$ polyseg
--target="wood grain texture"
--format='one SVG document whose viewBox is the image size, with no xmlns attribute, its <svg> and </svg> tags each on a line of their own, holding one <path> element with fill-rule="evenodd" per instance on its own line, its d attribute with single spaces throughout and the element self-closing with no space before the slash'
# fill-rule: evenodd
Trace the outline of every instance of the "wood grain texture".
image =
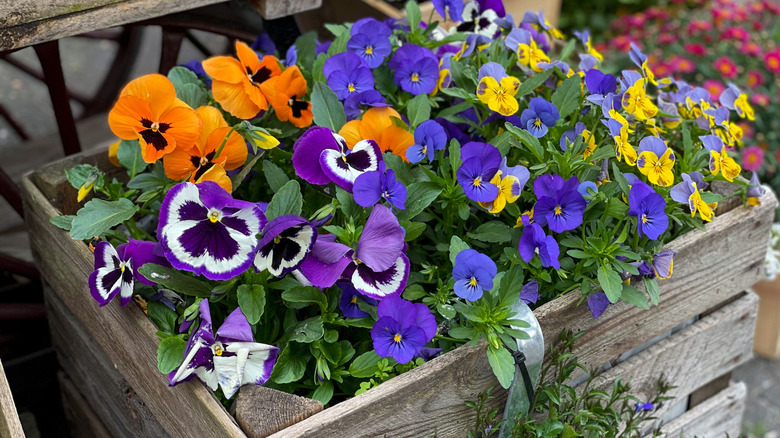
<svg viewBox="0 0 780 438">
<path fill-rule="evenodd" d="M 760 300 L 754 345 L 754 350 L 756 354 L 773 360 L 780 358 L 780 316 L 780 278 L 770 281 L 761 281 L 753 286 L 754 292 L 758 295 Z"/>
<path fill-rule="evenodd" d="M 70 430 L 71 436 L 83 438 L 99 438 L 113 436 L 104 425 L 96 413 L 92 409 L 76 387 L 76 386 L 63 371 L 59 371 L 57 375 L 61 392 L 63 407 Z"/>
<path fill-rule="evenodd" d="M 59 213 L 29 178 L 22 179 L 22 190 L 25 201 L 26 221 L 29 228 L 32 248 L 39 268 L 65 305 L 94 340 L 94 347 L 100 348 L 115 367 L 133 385 L 133 389 L 147 405 L 167 434 L 174 437 L 189 437 L 195 429 L 205 436 L 238 437 L 245 436 L 233 419 L 216 400 L 210 390 L 198 382 L 188 382 L 173 388 L 168 387 L 166 377 L 157 371 L 156 352 L 158 341 L 155 328 L 140 308 L 133 306 L 122 308 L 117 300 L 100 309 L 90 295 L 86 280 L 92 269 L 92 255 L 83 243 L 71 240 L 68 233 L 50 224 L 49 219 Z"/>
<path fill-rule="evenodd" d="M 145 20 L 221 2 L 228 0 L 106 0 L 102 1 L 94 0 L 81 1 L 69 0 L 58 0 L 50 7 L 45 5 L 52 2 L 45 0 L 26 1 L 11 0 L 0 0 L 0 18 L 7 15 L 13 18 L 9 23 L 3 23 L 0 29 L 0 52 L 15 49 L 92 31 Z M 27 4 L 26 8 L 20 8 L 19 4 Z M 64 10 L 58 9 L 65 6 Z"/>
<path fill-rule="evenodd" d="M 21 424 L 5 373 L 1 362 L 0 365 L 0 438 L 21 438 L 25 437 Z"/>
<path fill-rule="evenodd" d="M 536 309 L 535 314 L 540 322 L 548 346 L 564 328 L 586 332 L 579 340 L 575 353 L 587 368 L 599 366 L 618 357 L 622 353 L 726 301 L 751 286 L 761 278 L 766 247 L 777 201 L 773 193 L 768 192 L 761 199 L 761 205 L 757 207 L 738 207 L 721 215 L 706 226 L 706 232 L 694 230 L 668 243 L 665 247 L 677 250 L 672 278 L 659 281 L 661 295 L 659 304 L 648 311 L 630 305 L 622 301 L 610 306 L 598 319 L 594 319 L 584 305 L 575 307 L 580 298 L 579 292 L 569 293 Z M 580 370 L 573 377 L 580 375 Z"/>
<path fill-rule="evenodd" d="M 260 14 L 267 20 L 279 18 L 292 15 L 306 11 L 315 10 L 321 6 L 323 0 L 246 0 L 255 7 Z"/>
<path fill-rule="evenodd" d="M 710 438 L 731 436 L 736 437 L 741 435 L 741 419 L 744 413 L 747 390 L 746 385 L 742 382 L 730 384 L 726 389 L 700 404 L 666 425 L 662 426 L 662 432 L 668 437 L 706 437 Z"/>
<path fill-rule="evenodd" d="M 101 419 L 100 426 L 109 431 L 110 436 L 131 438 L 142 436 L 167 437 L 168 435 L 143 400 L 136 393 L 131 385 L 113 365 L 102 350 L 93 346 L 92 336 L 83 329 L 77 319 L 50 287 L 45 287 L 44 292 L 53 344 L 58 356 L 58 361 L 68 376 L 68 380 L 86 399 L 90 411 Z M 78 424 L 78 429 L 74 430 L 73 436 L 81 436 L 81 431 L 91 427 L 94 423 Z M 100 436 L 99 430 L 94 430 L 93 435 Z"/>
<path fill-rule="evenodd" d="M 243 385 L 235 402 L 235 413 L 236 419 L 246 433 L 249 438 L 264 438 L 288 427 L 323 410 L 323 405 L 318 401 L 268 388 L 254 385 Z"/>
</svg>

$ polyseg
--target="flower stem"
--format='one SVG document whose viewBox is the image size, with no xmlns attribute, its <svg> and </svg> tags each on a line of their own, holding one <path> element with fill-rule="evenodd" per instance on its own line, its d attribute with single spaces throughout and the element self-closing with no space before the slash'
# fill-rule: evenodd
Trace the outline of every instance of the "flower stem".
<svg viewBox="0 0 780 438">
<path fill-rule="evenodd" d="M 218 158 L 220 155 L 228 139 L 232 133 L 236 130 L 239 125 L 235 125 L 230 129 L 223 139 L 212 160 L 212 161 Z"/>
</svg>

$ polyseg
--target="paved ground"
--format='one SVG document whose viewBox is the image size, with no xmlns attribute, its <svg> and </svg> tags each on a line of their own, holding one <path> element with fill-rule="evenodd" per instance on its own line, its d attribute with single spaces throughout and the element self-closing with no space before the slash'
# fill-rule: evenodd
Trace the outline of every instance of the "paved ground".
<svg viewBox="0 0 780 438">
<path fill-rule="evenodd" d="M 748 396 L 747 405 L 743 422 L 743 432 L 751 436 L 758 437 L 775 438 L 780 436 L 780 362 L 757 357 L 737 369 L 732 375 L 734 379 L 746 382 L 748 389 Z"/>
</svg>

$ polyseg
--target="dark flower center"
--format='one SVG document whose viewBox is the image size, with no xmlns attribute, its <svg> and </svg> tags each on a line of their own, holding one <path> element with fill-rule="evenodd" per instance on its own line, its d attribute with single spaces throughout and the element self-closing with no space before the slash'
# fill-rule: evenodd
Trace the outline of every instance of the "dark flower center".
<svg viewBox="0 0 780 438">
<path fill-rule="evenodd" d="M 156 150 L 163 150 L 168 146 L 168 142 L 162 134 L 166 132 L 170 128 L 170 124 L 154 122 L 145 118 L 141 118 L 141 123 L 146 129 L 139 133 L 147 144 L 151 144 Z"/>
<path fill-rule="evenodd" d="M 288 101 L 288 106 L 291 108 L 293 117 L 298 118 L 302 117 L 302 111 L 308 109 L 309 103 L 304 101 L 299 101 L 295 95 L 292 95 Z"/>
<path fill-rule="evenodd" d="M 192 155 L 190 159 L 194 167 L 198 168 L 197 169 L 193 177 L 196 181 L 216 164 L 211 161 L 214 157 L 216 151 L 212 151 L 204 157 L 193 156 Z"/>
<path fill-rule="evenodd" d="M 268 80 L 271 76 L 271 70 L 264 66 L 259 69 L 256 73 L 252 74 L 251 70 L 247 66 L 246 70 L 250 80 L 254 85 L 258 85 Z"/>
</svg>

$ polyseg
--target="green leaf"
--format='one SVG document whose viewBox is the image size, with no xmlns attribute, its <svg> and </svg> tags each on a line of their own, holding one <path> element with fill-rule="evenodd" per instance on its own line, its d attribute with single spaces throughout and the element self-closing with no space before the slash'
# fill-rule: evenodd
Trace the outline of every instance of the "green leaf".
<svg viewBox="0 0 780 438">
<path fill-rule="evenodd" d="M 579 105 L 581 93 L 580 90 L 580 86 L 581 78 L 577 75 L 572 75 L 572 76 L 563 81 L 553 94 L 551 100 L 553 104 L 557 107 L 560 113 L 560 118 L 563 119 L 573 112 Z"/>
<path fill-rule="evenodd" d="M 407 187 L 407 201 L 405 206 L 405 210 L 400 210 L 397 215 L 399 220 L 410 220 L 422 212 L 426 208 L 441 194 L 442 190 L 438 185 L 432 182 L 418 182 L 412 184 Z"/>
<path fill-rule="evenodd" d="M 359 356 L 350 364 L 349 372 L 353 377 L 364 378 L 373 376 L 378 369 L 377 364 L 382 358 L 377 354 L 375 350 L 371 350 Z"/>
<path fill-rule="evenodd" d="M 157 283 L 162 286 L 170 289 L 184 295 L 206 298 L 210 297 L 212 288 L 209 284 L 189 276 L 180 271 L 151 263 L 148 263 L 138 268 L 138 272 L 149 280 Z"/>
<path fill-rule="evenodd" d="M 295 49 L 297 54 L 298 64 L 300 66 L 305 70 L 311 70 L 313 62 L 314 62 L 316 53 L 316 37 L 317 35 L 316 31 L 310 31 L 303 34 L 295 40 Z"/>
<path fill-rule="evenodd" d="M 346 46 L 348 41 L 351 37 L 350 32 L 350 27 L 346 25 L 332 25 L 329 29 L 336 37 L 333 41 L 327 52 L 327 56 L 330 57 L 336 54 L 341 53 L 346 51 Z"/>
<path fill-rule="evenodd" d="M 247 163 L 245 163 L 242 169 L 236 174 L 231 177 L 232 188 L 234 192 L 245 180 L 247 175 L 251 172 L 253 168 L 259 159 L 262 158 L 262 154 L 257 154 Z"/>
<path fill-rule="evenodd" d="M 294 351 L 293 344 L 290 344 L 280 352 L 272 371 L 271 378 L 275 383 L 280 384 L 291 383 L 300 380 L 304 375 L 306 368 L 306 361 L 303 359 L 308 355 L 300 354 L 296 354 L 300 352 Z"/>
<path fill-rule="evenodd" d="M 138 174 L 146 169 L 147 165 L 143 158 L 138 140 L 121 140 L 117 154 L 117 158 L 121 165 L 127 169 L 130 178 L 134 178 Z"/>
<path fill-rule="evenodd" d="M 576 47 L 577 40 L 575 39 L 571 39 L 561 51 L 559 58 L 561 61 L 565 62 L 574 51 Z"/>
<path fill-rule="evenodd" d="M 208 95 L 201 85 L 186 84 L 176 89 L 176 96 L 190 106 L 190 107 L 195 108 L 208 104 Z"/>
<path fill-rule="evenodd" d="M 288 302 L 295 303 L 316 303 L 320 308 L 323 313 L 328 309 L 328 303 L 327 296 L 317 288 L 313 287 L 298 286 L 282 292 L 282 299 Z"/>
<path fill-rule="evenodd" d="M 163 166 L 159 163 L 154 166 L 151 172 L 143 173 L 138 175 L 130 180 L 127 184 L 127 188 L 145 191 L 155 190 L 163 187 L 170 181 L 165 174 Z"/>
<path fill-rule="evenodd" d="M 277 217 L 290 214 L 293 215 L 301 215 L 303 203 L 303 199 L 301 193 L 299 183 L 294 180 L 290 180 L 281 187 L 273 197 L 269 203 L 266 212 L 266 217 L 269 222 L 273 219 Z"/>
<path fill-rule="evenodd" d="M 537 88 L 543 84 L 552 73 L 554 69 L 549 69 L 542 72 L 537 73 L 523 82 L 518 89 L 515 98 L 519 100 L 524 96 L 533 92 Z"/>
<path fill-rule="evenodd" d="M 413 174 L 409 165 L 403 161 L 401 157 L 390 152 L 383 153 L 383 159 L 386 165 L 395 172 L 397 180 L 404 184 L 408 185 L 416 181 L 415 175 Z M 409 198 L 407 195 L 407 201 Z"/>
<path fill-rule="evenodd" d="M 363 208 L 354 201 L 353 195 L 340 187 L 336 186 L 336 197 L 339 203 L 340 208 L 343 213 L 348 217 L 355 217 L 360 214 Z"/>
<path fill-rule="evenodd" d="M 149 301 L 147 304 L 147 314 L 158 329 L 158 330 L 169 333 L 176 333 L 176 323 L 178 318 L 178 314 L 159 301 Z"/>
<path fill-rule="evenodd" d="M 508 242 L 512 240 L 513 229 L 502 222 L 498 221 L 492 221 L 481 224 L 474 232 L 467 233 L 468 237 L 477 240 L 485 242 L 493 243 Z"/>
<path fill-rule="evenodd" d="M 288 329 L 288 335 L 290 340 L 302 343 L 311 343 L 323 337 L 324 332 L 322 316 L 316 316 L 296 323 Z"/>
<path fill-rule="evenodd" d="M 412 241 L 416 239 L 423 233 L 427 226 L 424 222 L 404 221 L 401 225 L 405 231 L 404 241 L 408 242 Z"/>
<path fill-rule="evenodd" d="M 325 53 L 320 53 L 316 58 L 313 64 L 312 69 L 312 80 L 315 82 L 326 82 L 326 78 L 324 77 L 323 68 L 325 63 L 328 57 Z"/>
<path fill-rule="evenodd" d="M 629 207 L 623 202 L 618 198 L 610 198 L 607 204 L 605 212 L 606 215 L 619 219 L 625 217 Z"/>
<path fill-rule="evenodd" d="M 649 309 L 649 306 L 647 298 L 643 292 L 632 286 L 624 283 L 622 292 L 621 299 L 632 305 L 646 310 Z"/>
<path fill-rule="evenodd" d="M 508 389 L 513 381 L 515 372 L 515 365 L 514 360 L 510 352 L 505 347 L 494 348 L 490 346 L 487 351 L 488 359 L 494 374 L 503 388 Z"/>
<path fill-rule="evenodd" d="M 613 178 L 618 184 L 620 188 L 627 197 L 630 190 L 629 185 L 627 180 L 623 174 L 619 169 L 616 162 L 614 161 L 612 162 Z"/>
<path fill-rule="evenodd" d="M 173 336 L 162 340 L 158 346 L 157 353 L 158 370 L 162 373 L 167 375 L 178 367 L 182 363 L 186 347 L 186 343 L 180 336 Z"/>
<path fill-rule="evenodd" d="M 431 107 L 427 95 L 424 93 L 419 94 L 409 101 L 407 108 L 407 115 L 412 128 L 416 128 L 422 122 L 430 119 Z"/>
<path fill-rule="evenodd" d="M 331 399 L 334 393 L 334 388 L 333 383 L 329 380 L 327 380 L 320 383 L 320 384 L 313 393 L 311 398 L 315 400 L 320 401 L 323 405 L 327 405 Z"/>
<path fill-rule="evenodd" d="M 337 365 L 340 361 L 342 356 L 342 347 L 340 343 L 336 343 L 334 339 L 332 342 L 326 342 L 320 344 L 320 350 L 325 358 L 330 362 Z M 327 332 L 335 332 L 337 339 L 338 332 L 334 330 L 330 330 Z"/>
<path fill-rule="evenodd" d="M 531 133 L 524 129 L 515 126 L 508 122 L 505 122 L 505 129 L 515 136 L 520 142 L 531 150 L 539 161 L 539 162 L 543 162 L 544 150 L 538 138 L 534 137 Z"/>
<path fill-rule="evenodd" d="M 473 339 L 476 335 L 474 329 L 467 327 L 460 326 L 456 326 L 448 330 L 448 335 L 456 339 Z"/>
<path fill-rule="evenodd" d="M 406 3 L 405 8 L 407 18 L 411 28 L 413 33 L 417 27 L 419 27 L 422 16 L 421 11 L 416 1 L 411 0 Z"/>
<path fill-rule="evenodd" d="M 174 87 L 177 91 L 183 86 L 188 84 L 195 85 L 201 85 L 202 83 L 196 74 L 187 68 L 179 66 L 177 66 L 170 69 L 167 76 L 172 83 Z"/>
<path fill-rule="evenodd" d="M 449 320 L 454 319 L 457 315 L 456 311 L 452 305 L 448 304 L 437 303 L 436 306 L 437 311 L 445 318 Z"/>
<path fill-rule="evenodd" d="M 655 278 L 649 278 L 647 277 L 643 279 L 643 283 L 645 287 L 645 289 L 649 296 L 650 300 L 653 305 L 658 305 L 659 300 L 660 296 L 660 291 L 659 286 Z"/>
<path fill-rule="evenodd" d="M 258 323 L 264 312 L 264 308 L 266 303 L 266 294 L 263 286 L 258 284 L 242 284 L 237 289 L 237 297 L 239 306 L 242 312 L 246 317 L 249 323 L 253 325 Z"/>
<path fill-rule="evenodd" d="M 619 273 L 608 267 L 601 266 L 598 270 L 597 277 L 599 284 L 611 303 L 615 303 L 620 299 L 622 292 L 622 281 Z"/>
<path fill-rule="evenodd" d="M 403 298 L 409 301 L 416 301 L 420 299 L 429 295 L 420 284 L 412 284 L 414 285 L 407 286 L 403 293 Z"/>
<path fill-rule="evenodd" d="M 88 178 L 103 174 L 104 173 L 97 168 L 88 164 L 81 164 L 65 170 L 66 177 L 74 188 L 79 189 L 85 182 Z"/>
<path fill-rule="evenodd" d="M 60 228 L 67 231 L 70 231 L 72 227 L 72 222 L 76 215 L 61 215 L 50 218 L 50 222 Z"/>
<path fill-rule="evenodd" d="M 517 264 L 510 267 L 510 268 L 501 279 L 499 289 L 499 305 L 506 306 L 514 304 L 519 299 L 523 285 L 524 278 L 522 266 Z"/>
<path fill-rule="evenodd" d="M 325 83 L 317 82 L 314 85 L 311 97 L 312 110 L 314 123 L 320 126 L 327 127 L 337 133 L 346 122 L 346 117 L 343 106 L 334 92 Z"/>
<path fill-rule="evenodd" d="M 463 250 L 471 248 L 467 243 L 465 243 L 459 236 L 453 235 L 450 240 L 449 253 L 449 257 L 452 264 L 455 265 L 455 259 L 458 253 L 459 253 Z"/>
<path fill-rule="evenodd" d="M 513 134 L 505 131 L 490 140 L 490 144 L 491 144 L 498 148 L 502 155 L 505 156 L 511 148 L 514 137 Z"/>
<path fill-rule="evenodd" d="M 274 193 L 278 192 L 289 180 L 289 179 L 282 169 L 270 160 L 264 160 L 262 165 L 264 174 L 269 186 Z"/>
<path fill-rule="evenodd" d="M 70 233 L 71 238 L 75 240 L 81 240 L 90 239 L 104 234 L 114 227 L 131 218 L 138 211 L 138 207 L 125 197 L 116 201 L 107 201 L 100 199 L 93 199 L 88 202 L 78 211 L 76 216 L 72 222 L 72 227 Z"/>
</svg>

